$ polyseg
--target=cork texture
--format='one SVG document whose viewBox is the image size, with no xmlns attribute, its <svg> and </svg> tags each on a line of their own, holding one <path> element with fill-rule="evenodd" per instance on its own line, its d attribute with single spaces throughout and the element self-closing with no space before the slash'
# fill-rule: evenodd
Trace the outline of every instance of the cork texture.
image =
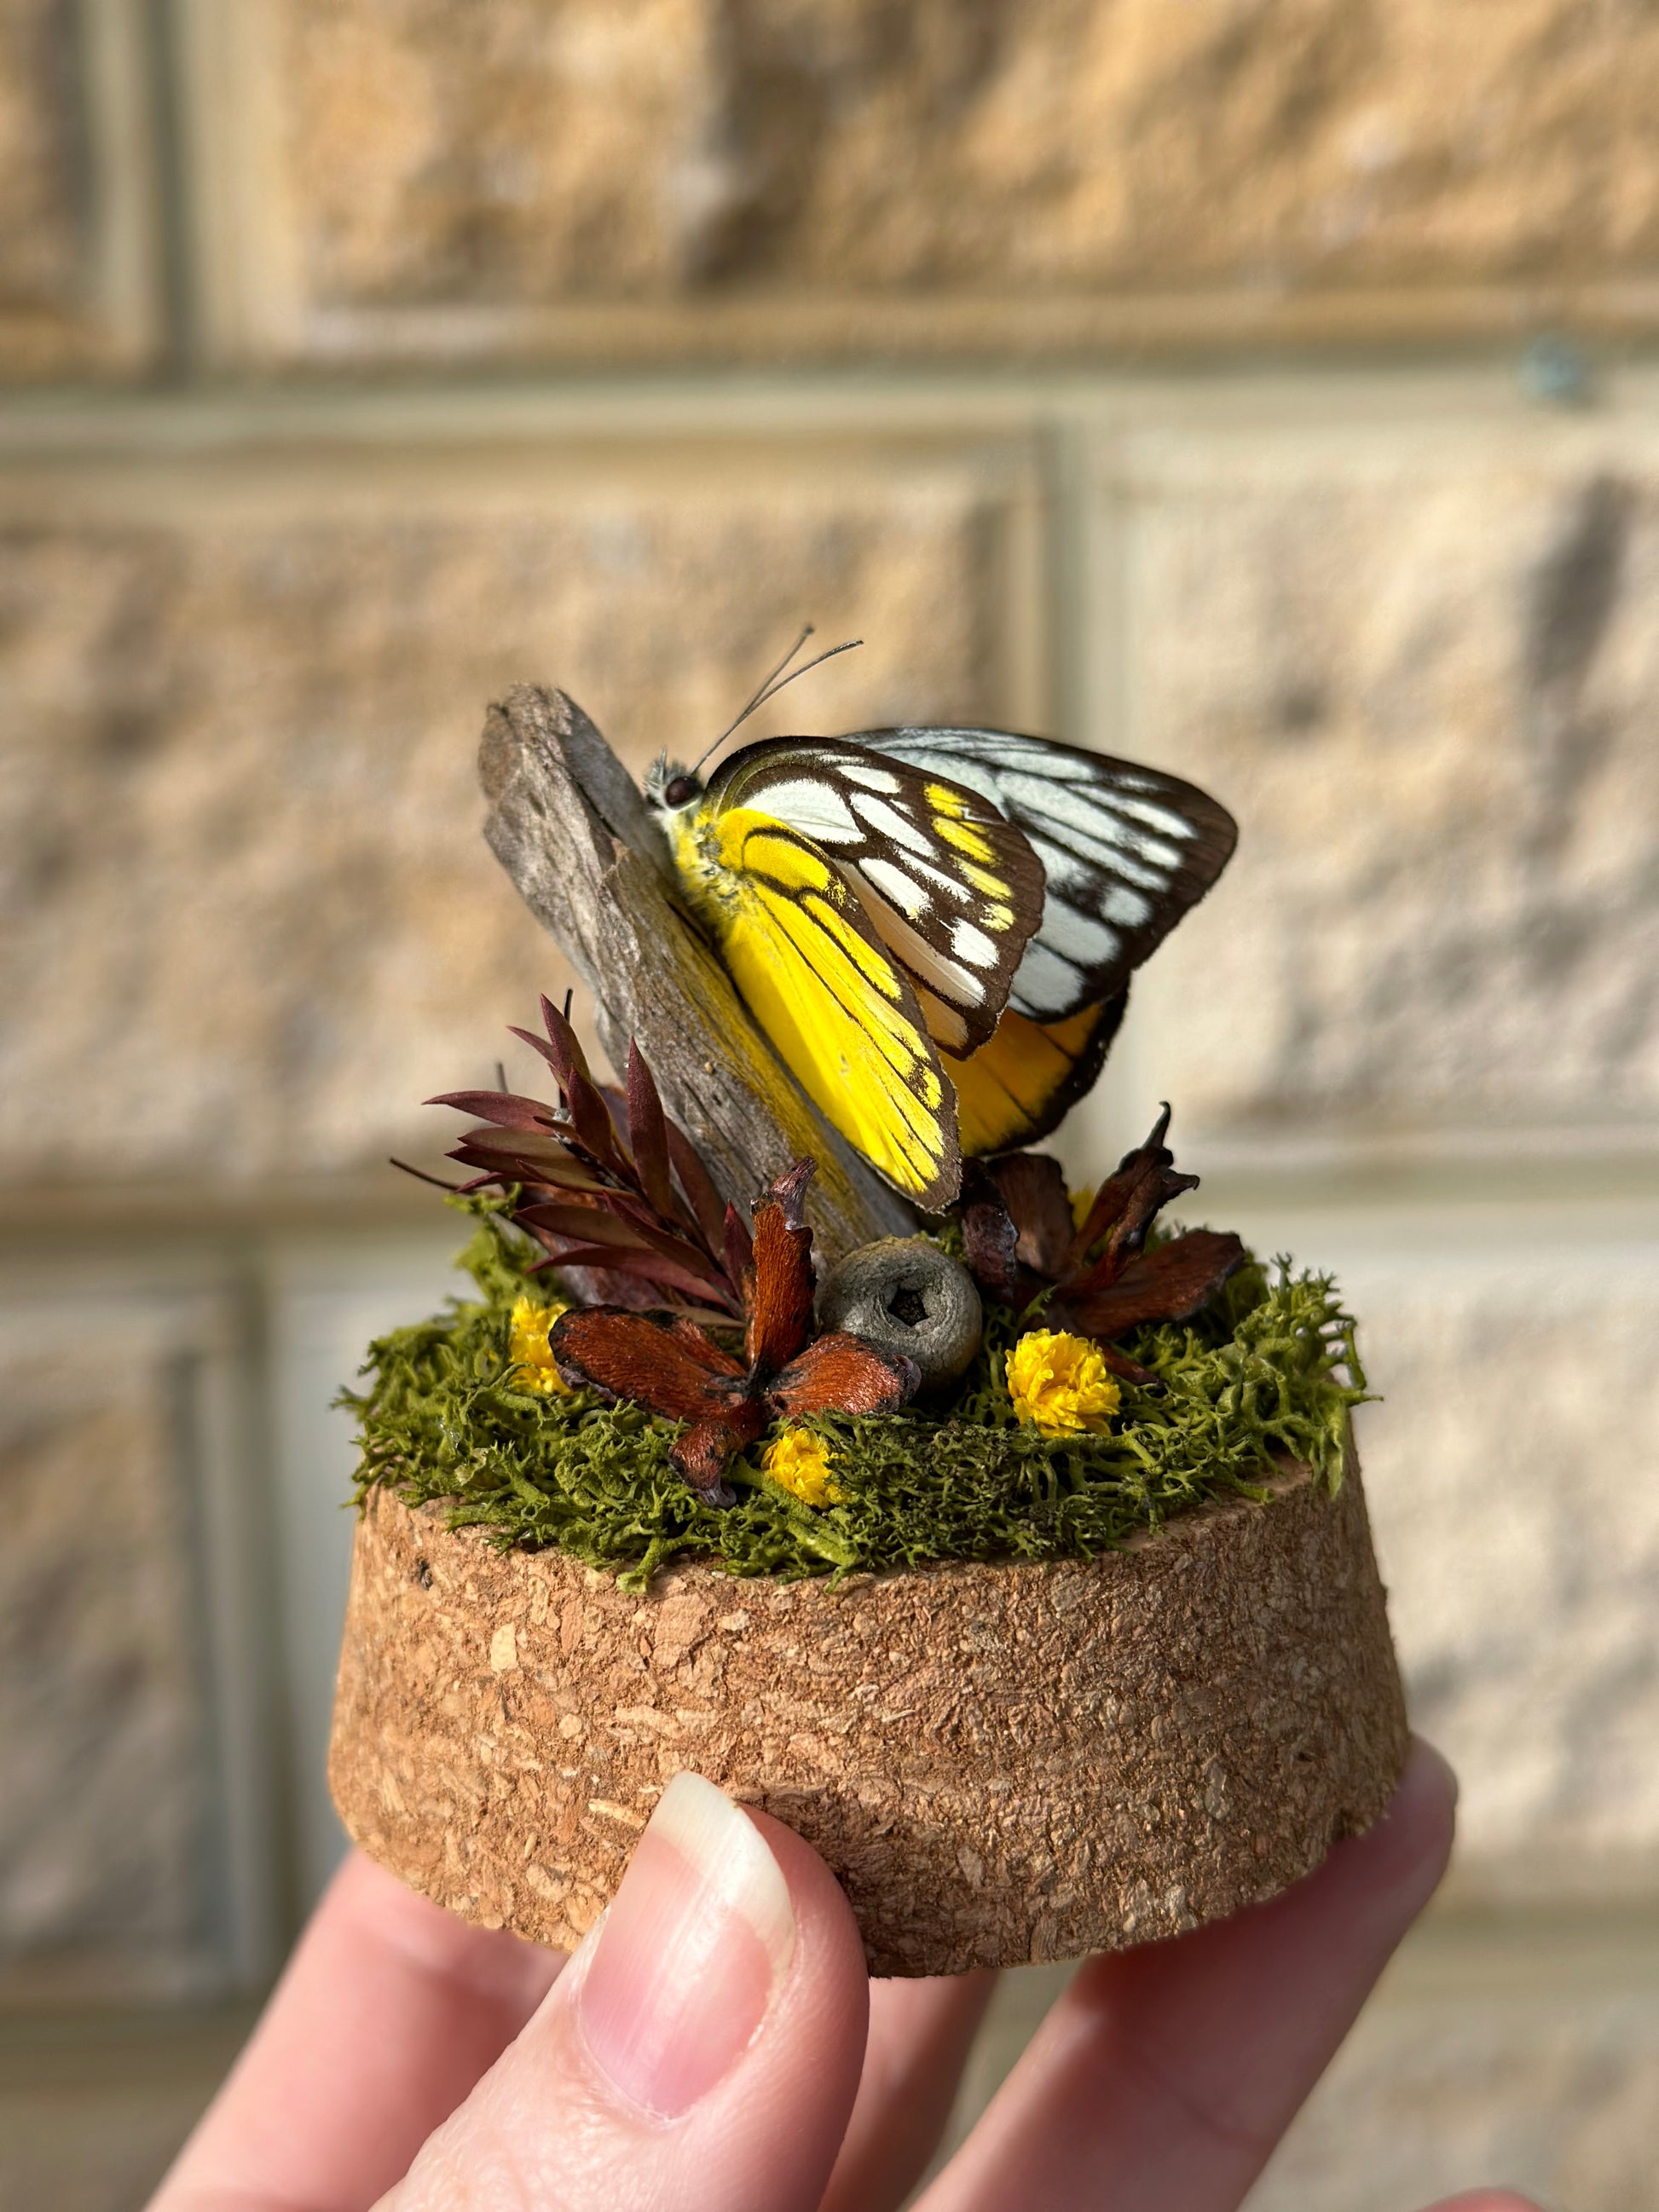
<svg viewBox="0 0 1659 2212">
<path fill-rule="evenodd" d="M 441 1510 L 374 1494 L 358 1529 L 331 1755 L 331 1786 L 353 1839 L 404 1881 L 468 1919 L 570 1948 L 606 1903 L 665 1782 L 688 1766 L 791 1825 L 824 1856 L 850 1898 L 875 1975 L 928 1975 L 1071 1957 L 1168 1936 L 1266 1898 L 1316 1867 L 1336 1839 L 1367 1828 L 1388 1803 L 1407 1753 L 1403 1702 L 1357 1471 L 1334 1501 L 1303 1473 L 1282 1478 L 1272 1503 L 1209 1509 L 1092 1562 L 942 1565 L 841 1584 L 737 1580 L 702 1565 L 667 1570 L 642 1597 L 558 1552 L 501 1553 L 476 1529 L 447 1532 Z"/>
</svg>

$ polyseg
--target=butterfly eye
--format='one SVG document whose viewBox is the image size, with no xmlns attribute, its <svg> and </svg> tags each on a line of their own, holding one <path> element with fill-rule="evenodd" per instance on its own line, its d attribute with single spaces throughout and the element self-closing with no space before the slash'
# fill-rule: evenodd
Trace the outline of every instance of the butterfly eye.
<svg viewBox="0 0 1659 2212">
<path fill-rule="evenodd" d="M 699 796 L 700 785 L 691 775 L 683 774 L 675 777 L 667 783 L 663 791 L 663 799 L 665 805 L 678 807 L 690 804 Z"/>
</svg>

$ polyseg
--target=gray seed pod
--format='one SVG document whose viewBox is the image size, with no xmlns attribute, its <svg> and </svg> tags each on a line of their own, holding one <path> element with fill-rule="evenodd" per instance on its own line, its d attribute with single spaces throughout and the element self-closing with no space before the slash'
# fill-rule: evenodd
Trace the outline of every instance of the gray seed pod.
<svg viewBox="0 0 1659 2212">
<path fill-rule="evenodd" d="M 952 1383 L 964 1373 L 980 1347 L 983 1328 L 981 1303 L 972 1278 L 959 1262 L 923 1238 L 885 1238 L 863 1246 L 848 1254 L 831 1270 L 818 1291 L 819 1326 L 854 1333 L 884 1350 L 904 1353 L 919 1367 L 923 1393 Z"/>
</svg>

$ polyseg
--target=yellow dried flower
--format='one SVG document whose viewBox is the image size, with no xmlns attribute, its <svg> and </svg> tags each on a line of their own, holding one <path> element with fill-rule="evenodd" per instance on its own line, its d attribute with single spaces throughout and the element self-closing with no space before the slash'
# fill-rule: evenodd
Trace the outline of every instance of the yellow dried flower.
<svg viewBox="0 0 1659 2212">
<path fill-rule="evenodd" d="M 808 1505 L 817 1508 L 843 1502 L 848 1494 L 830 1477 L 829 1456 L 820 1439 L 805 1429 L 786 1430 L 768 1446 L 761 1460 L 763 1471 L 781 1487 Z"/>
<path fill-rule="evenodd" d="M 1091 1186 L 1080 1188 L 1072 1194 L 1069 1201 L 1070 1212 L 1074 1231 L 1080 1232 L 1084 1227 L 1093 1205 L 1097 1194 L 1096 1188 Z"/>
<path fill-rule="evenodd" d="M 557 1301 L 543 1306 L 523 1294 L 514 1303 L 510 1317 L 509 1357 L 516 1371 L 510 1377 L 512 1388 L 535 1393 L 562 1393 L 568 1388 L 556 1370 L 548 1341 L 548 1334 L 556 1320 L 568 1309 L 566 1302 Z"/>
<path fill-rule="evenodd" d="M 1021 1337 L 1006 1356 L 1006 1379 L 1011 1399 L 1018 1419 L 1048 1435 L 1108 1432 L 1110 1418 L 1119 1408 L 1121 1395 L 1118 1382 L 1109 1374 L 1099 1348 L 1089 1340 L 1072 1334 L 1037 1330 Z"/>
</svg>

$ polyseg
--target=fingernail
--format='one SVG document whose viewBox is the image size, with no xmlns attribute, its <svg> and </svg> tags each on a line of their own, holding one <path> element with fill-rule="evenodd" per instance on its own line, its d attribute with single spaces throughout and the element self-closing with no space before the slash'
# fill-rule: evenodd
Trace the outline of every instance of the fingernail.
<svg viewBox="0 0 1659 2212">
<path fill-rule="evenodd" d="M 665 1790 L 607 1914 L 578 1995 L 579 2016 L 590 2053 L 623 2095 L 661 2118 L 678 2118 L 724 2078 L 756 2033 L 793 1954 L 796 1932 L 789 1891 L 777 1863 L 755 1825 L 712 1784 L 692 1773 L 681 1773 Z"/>
</svg>

